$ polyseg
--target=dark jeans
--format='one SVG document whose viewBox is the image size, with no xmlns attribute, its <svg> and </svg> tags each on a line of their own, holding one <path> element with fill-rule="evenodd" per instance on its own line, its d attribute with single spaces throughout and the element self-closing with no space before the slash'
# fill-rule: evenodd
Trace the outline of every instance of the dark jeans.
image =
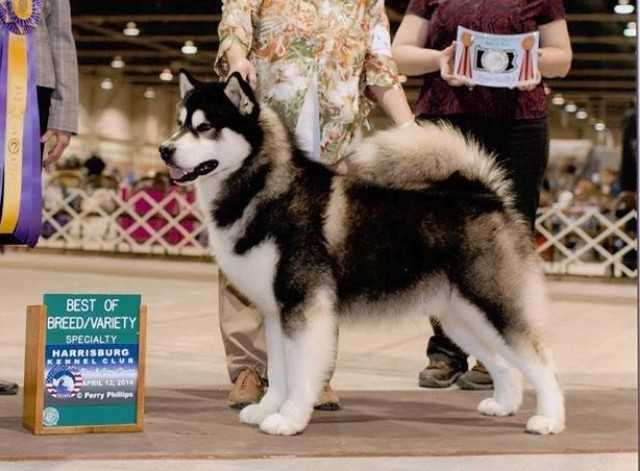
<svg viewBox="0 0 640 471">
<path fill-rule="evenodd" d="M 513 183 L 516 207 L 528 220 L 533 231 L 538 204 L 541 186 L 548 160 L 549 148 L 548 127 L 546 118 L 521 120 L 495 120 L 464 115 L 457 115 L 444 118 L 460 129 L 466 134 L 472 136 L 488 150 L 496 155 L 498 161 L 507 172 Z M 427 357 L 432 358 L 439 355 L 443 355 L 451 359 L 457 368 L 463 370 L 467 370 L 467 354 L 446 336 L 437 320 L 431 319 L 434 335 L 429 341 L 427 347 Z"/>
</svg>

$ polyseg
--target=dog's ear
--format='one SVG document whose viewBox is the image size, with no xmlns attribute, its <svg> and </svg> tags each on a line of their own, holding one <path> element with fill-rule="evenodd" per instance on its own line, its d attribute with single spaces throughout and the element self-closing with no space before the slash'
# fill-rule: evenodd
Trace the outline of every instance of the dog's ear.
<svg viewBox="0 0 640 471">
<path fill-rule="evenodd" d="M 187 93 L 196 87 L 200 82 L 193 77 L 188 71 L 184 69 L 180 69 L 179 74 L 179 80 L 180 96 L 182 100 Z"/>
<path fill-rule="evenodd" d="M 239 111 L 243 115 L 251 115 L 257 108 L 257 102 L 251 86 L 243 78 L 238 72 L 234 72 L 227 80 L 224 90 L 224 93 Z"/>
</svg>

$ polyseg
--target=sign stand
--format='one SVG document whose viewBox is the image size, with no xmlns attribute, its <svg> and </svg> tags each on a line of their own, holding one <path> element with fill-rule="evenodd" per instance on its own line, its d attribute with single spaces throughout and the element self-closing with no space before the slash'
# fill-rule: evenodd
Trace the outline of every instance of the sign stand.
<svg viewBox="0 0 640 471">
<path fill-rule="evenodd" d="M 140 306 L 139 317 L 138 370 L 136 396 L 136 423 L 115 425 L 64 426 L 48 427 L 43 424 L 44 399 L 46 390 L 45 381 L 45 355 L 47 326 L 46 325 L 47 314 L 45 305 L 33 305 L 27 307 L 24 383 L 23 414 L 23 426 L 36 435 L 86 433 L 129 432 L 138 432 L 143 430 L 144 408 L 145 373 L 147 314 L 147 305 Z"/>
</svg>

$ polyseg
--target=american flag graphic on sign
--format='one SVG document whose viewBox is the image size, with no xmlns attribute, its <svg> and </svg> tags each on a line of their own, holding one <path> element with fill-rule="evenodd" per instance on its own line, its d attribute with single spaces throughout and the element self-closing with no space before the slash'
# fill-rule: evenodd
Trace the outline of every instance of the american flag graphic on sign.
<svg viewBox="0 0 640 471">
<path fill-rule="evenodd" d="M 46 388 L 49 395 L 54 398 L 59 399 L 68 399 L 76 397 L 83 383 L 83 379 L 81 374 L 78 370 L 69 368 L 62 366 L 56 366 L 49 371 L 46 378 Z"/>
</svg>

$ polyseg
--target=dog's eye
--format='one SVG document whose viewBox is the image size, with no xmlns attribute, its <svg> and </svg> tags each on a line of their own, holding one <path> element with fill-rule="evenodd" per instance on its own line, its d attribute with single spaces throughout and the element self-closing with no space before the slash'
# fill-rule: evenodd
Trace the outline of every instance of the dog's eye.
<svg viewBox="0 0 640 471">
<path fill-rule="evenodd" d="M 209 130 L 213 128 L 212 127 L 211 124 L 207 123 L 203 123 L 199 125 L 198 125 L 196 129 L 197 132 L 204 132 Z"/>
</svg>

